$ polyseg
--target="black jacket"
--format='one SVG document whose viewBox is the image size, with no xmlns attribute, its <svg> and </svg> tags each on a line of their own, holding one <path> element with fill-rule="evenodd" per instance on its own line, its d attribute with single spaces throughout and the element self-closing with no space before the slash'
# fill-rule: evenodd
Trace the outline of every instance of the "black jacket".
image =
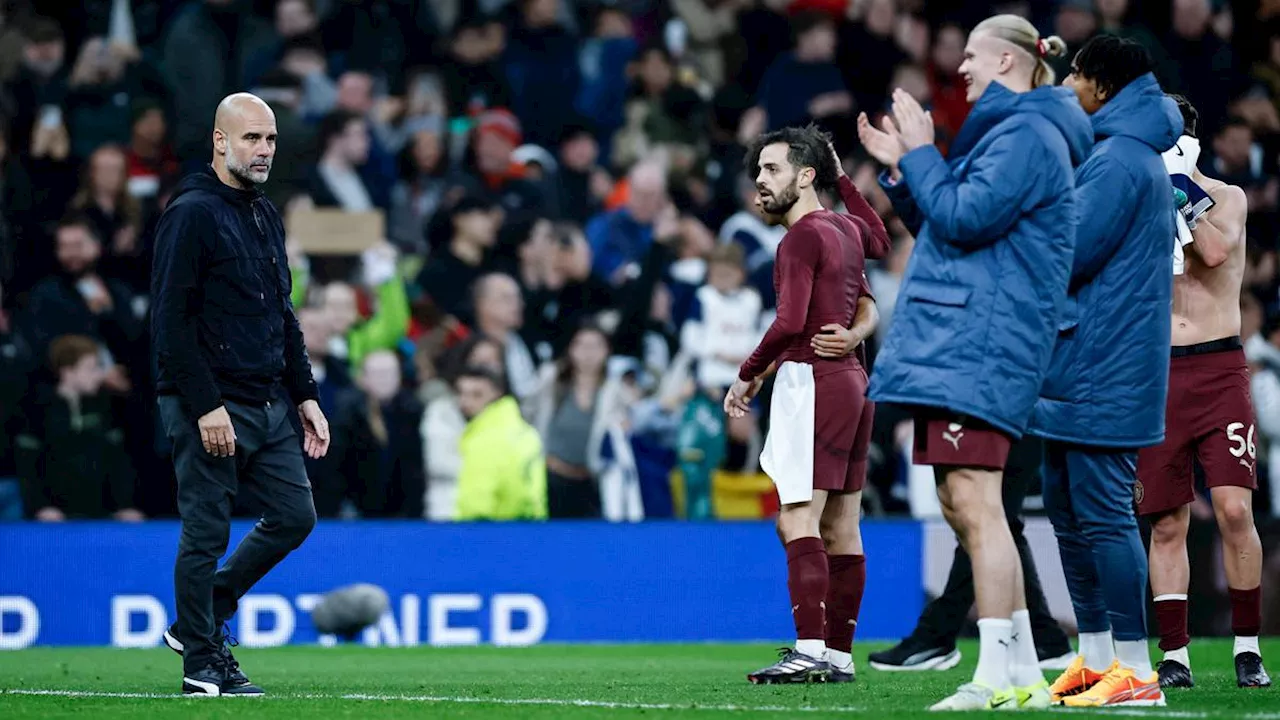
<svg viewBox="0 0 1280 720">
<path fill-rule="evenodd" d="M 33 395 L 22 411 L 20 430 L 15 442 L 18 471 L 23 490 L 25 511 L 29 517 L 44 507 L 57 507 L 69 518 L 103 518 L 118 510 L 134 507 L 135 473 L 124 448 L 122 431 L 112 423 L 116 413 L 111 400 L 105 393 L 80 398 L 75 405 L 49 387 Z"/>
<path fill-rule="evenodd" d="M 290 301 L 291 281 L 285 250 L 284 229 L 278 212 L 259 190 L 240 190 L 226 186 L 208 166 L 180 181 L 158 225 L 152 281 L 153 310 L 152 329 L 158 369 L 157 393 L 179 395 L 192 418 L 198 418 L 220 406 L 224 399 L 258 404 L 276 398 L 281 383 L 295 404 L 318 397 L 299 326 Z"/>
</svg>

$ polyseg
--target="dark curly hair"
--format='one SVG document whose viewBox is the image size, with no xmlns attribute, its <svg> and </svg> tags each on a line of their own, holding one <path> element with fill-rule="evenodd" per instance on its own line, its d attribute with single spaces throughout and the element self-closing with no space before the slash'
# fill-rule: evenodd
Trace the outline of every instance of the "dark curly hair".
<svg viewBox="0 0 1280 720">
<path fill-rule="evenodd" d="M 1094 81 L 1098 89 L 1106 94 L 1109 101 L 1134 80 L 1153 71 L 1154 65 L 1151 56 L 1144 46 L 1132 40 L 1109 34 L 1102 34 L 1090 39 L 1077 54 L 1073 62 L 1073 72 Z"/>
<path fill-rule="evenodd" d="M 782 142 L 788 145 L 787 161 L 796 169 L 811 167 L 815 172 L 814 189 L 825 190 L 836 187 L 838 176 L 835 161 L 829 147 L 831 136 L 815 125 L 811 124 L 805 127 L 787 127 L 760 135 L 749 146 L 744 168 L 753 182 L 758 173 L 760 153 L 765 147 Z"/>
<path fill-rule="evenodd" d="M 1178 94 L 1171 94 L 1167 96 L 1174 100 L 1177 104 L 1184 120 L 1184 129 L 1183 134 L 1192 137 L 1198 138 L 1198 131 L 1199 113 L 1185 96 Z"/>
</svg>

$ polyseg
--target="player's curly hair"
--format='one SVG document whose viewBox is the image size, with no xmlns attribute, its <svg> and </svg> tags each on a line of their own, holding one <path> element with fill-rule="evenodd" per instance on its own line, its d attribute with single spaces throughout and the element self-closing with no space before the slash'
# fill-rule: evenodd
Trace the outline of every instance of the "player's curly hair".
<svg viewBox="0 0 1280 720">
<path fill-rule="evenodd" d="M 746 172 L 753 181 L 758 172 L 760 154 L 764 147 L 782 142 L 788 145 L 787 161 L 797 169 L 811 166 L 815 171 L 814 187 L 819 190 L 828 190 L 836 187 L 838 176 L 835 161 L 829 148 L 831 135 L 813 124 L 803 127 L 787 127 L 760 135 L 749 145 L 745 165 Z"/>
<path fill-rule="evenodd" d="M 1196 109 L 1185 96 L 1178 94 L 1170 94 L 1167 96 L 1176 102 L 1184 120 L 1184 129 L 1183 134 L 1194 138 L 1198 138 L 1198 130 L 1199 114 Z"/>
<path fill-rule="evenodd" d="M 1142 76 L 1153 71 L 1154 65 L 1151 56 L 1144 46 L 1132 40 L 1109 34 L 1102 34 L 1094 37 L 1084 44 L 1073 60 L 1073 71 L 1079 75 L 1094 81 L 1098 90 L 1105 94 L 1107 99 L 1111 99 L 1133 81 Z"/>
</svg>

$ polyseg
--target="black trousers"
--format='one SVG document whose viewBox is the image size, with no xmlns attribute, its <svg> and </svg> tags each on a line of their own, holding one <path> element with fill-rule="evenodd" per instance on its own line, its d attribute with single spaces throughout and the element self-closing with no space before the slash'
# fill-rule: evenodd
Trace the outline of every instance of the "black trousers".
<svg viewBox="0 0 1280 720">
<path fill-rule="evenodd" d="M 1025 580 L 1026 597 L 1036 646 L 1042 658 L 1060 656 L 1072 650 L 1067 636 L 1049 610 L 1029 546 L 1023 532 L 1024 524 L 1021 515 L 1023 502 L 1029 491 L 1038 490 L 1043 460 L 1043 441 L 1028 435 L 1013 445 L 1006 466 L 1002 493 L 1005 513 L 1019 554 Z M 927 605 L 912 635 L 935 646 L 953 647 L 966 622 L 975 597 L 971 559 L 962 546 L 958 545 L 944 592 Z"/>
<path fill-rule="evenodd" d="M 565 477 L 547 470 L 548 515 L 552 519 L 597 519 L 602 517 L 602 512 L 599 487 L 595 478 L 579 479 Z"/>
<path fill-rule="evenodd" d="M 184 411 L 177 397 L 161 396 L 159 405 L 164 428 L 172 443 L 182 527 L 175 570 L 176 634 L 184 646 L 184 671 L 194 672 L 209 664 L 221 646 L 220 627 L 234 615 L 240 598 L 307 537 L 317 521 L 300 445 L 286 401 L 253 405 L 225 402 L 238 439 L 235 456 L 221 459 L 204 451 L 196 421 Z M 220 568 L 216 566 L 228 547 L 233 505 L 236 501 L 261 513 L 259 521 Z"/>
</svg>

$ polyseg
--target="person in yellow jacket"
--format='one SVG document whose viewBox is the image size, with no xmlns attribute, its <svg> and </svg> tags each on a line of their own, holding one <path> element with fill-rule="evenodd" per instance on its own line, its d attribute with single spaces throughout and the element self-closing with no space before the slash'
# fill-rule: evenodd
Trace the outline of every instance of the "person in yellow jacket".
<svg viewBox="0 0 1280 720">
<path fill-rule="evenodd" d="M 455 520 L 540 520 L 548 518 L 545 456 L 541 439 L 536 429 L 525 421 L 515 398 L 506 393 L 504 380 L 488 368 L 470 367 L 460 373 L 455 382 L 460 410 L 468 421 L 460 442 L 461 468 L 457 483 Z"/>
</svg>

